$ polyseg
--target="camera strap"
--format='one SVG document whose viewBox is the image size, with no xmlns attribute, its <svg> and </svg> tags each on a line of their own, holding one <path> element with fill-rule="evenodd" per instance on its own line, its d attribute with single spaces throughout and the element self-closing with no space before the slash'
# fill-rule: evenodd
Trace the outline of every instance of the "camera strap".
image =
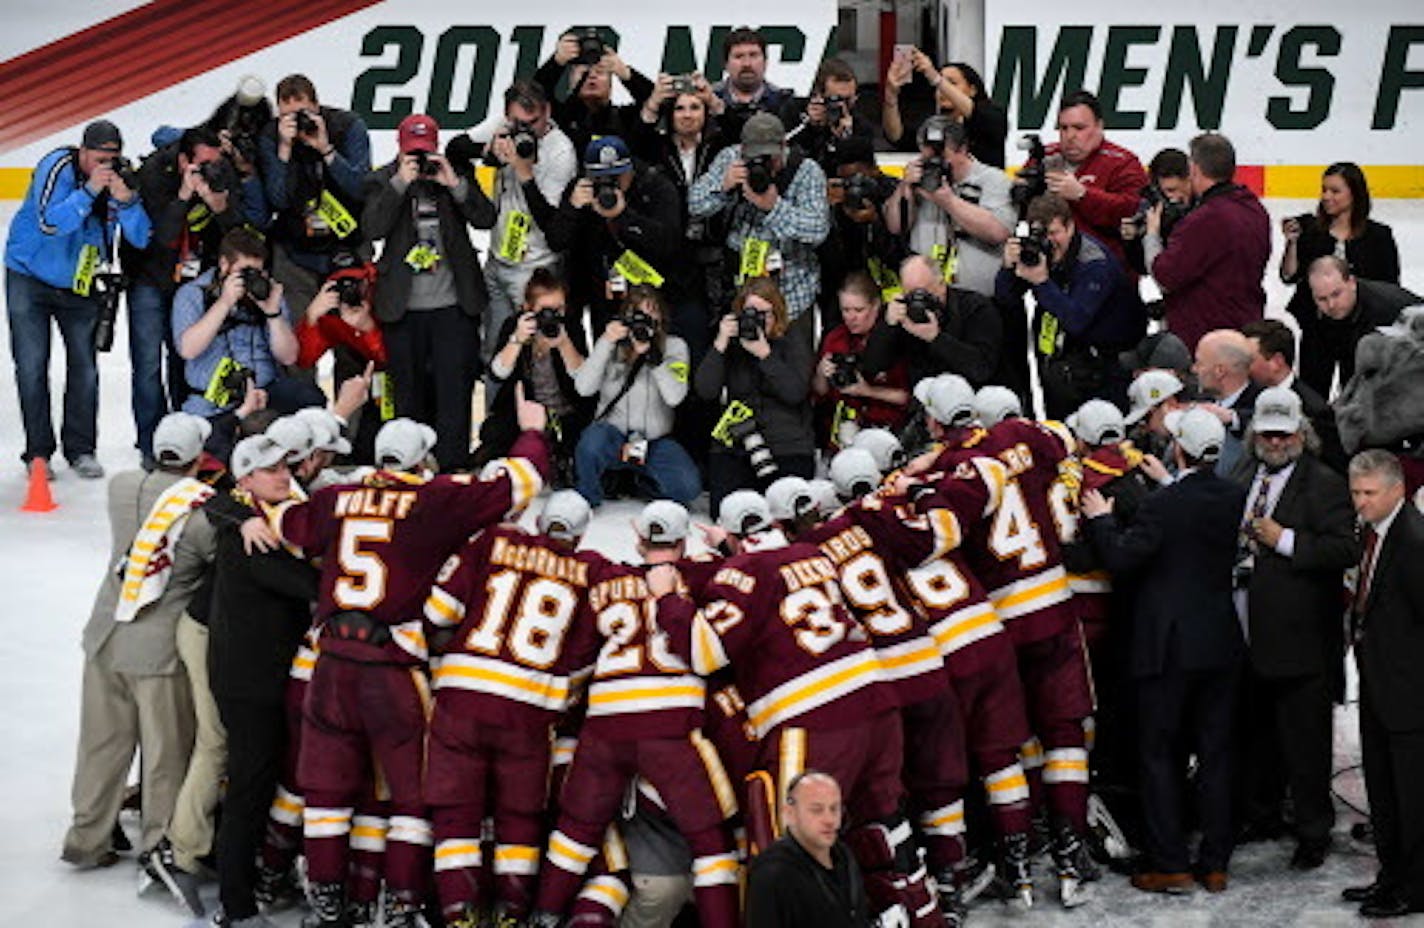
<svg viewBox="0 0 1424 928">
<path fill-rule="evenodd" d="M 594 421 L 603 421 L 621 399 L 628 394 L 645 362 L 647 357 L 645 353 L 637 357 L 631 366 L 617 394 L 613 397 L 609 401 L 595 417 Z"/>
</svg>

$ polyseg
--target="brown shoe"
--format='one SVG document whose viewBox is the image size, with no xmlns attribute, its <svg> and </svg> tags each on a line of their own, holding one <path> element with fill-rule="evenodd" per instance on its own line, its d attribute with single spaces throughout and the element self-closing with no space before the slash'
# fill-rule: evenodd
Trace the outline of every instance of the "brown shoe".
<svg viewBox="0 0 1424 928">
<path fill-rule="evenodd" d="M 1200 875 L 1198 879 L 1205 890 L 1211 893 L 1220 893 L 1226 890 L 1228 886 L 1228 873 L 1221 871 L 1209 871 Z"/>
<path fill-rule="evenodd" d="M 1148 871 L 1135 874 L 1131 879 L 1131 885 L 1135 888 L 1145 892 L 1164 893 L 1177 895 L 1189 893 L 1193 888 L 1193 882 L 1189 873 L 1171 873 Z"/>
</svg>

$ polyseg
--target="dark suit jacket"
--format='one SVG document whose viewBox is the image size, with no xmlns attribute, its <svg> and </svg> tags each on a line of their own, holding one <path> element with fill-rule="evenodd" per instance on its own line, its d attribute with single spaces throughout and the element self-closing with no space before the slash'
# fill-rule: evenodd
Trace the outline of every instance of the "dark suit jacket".
<svg viewBox="0 0 1424 928">
<path fill-rule="evenodd" d="M 1343 666 L 1343 608 L 1341 596 L 1343 570 L 1359 561 L 1359 550 L 1354 527 L 1355 519 L 1347 485 L 1342 477 L 1308 453 L 1299 459 L 1272 512 L 1272 519 L 1295 532 L 1293 557 L 1287 558 L 1263 546 L 1257 554 L 1248 593 L 1249 652 L 1253 668 L 1264 677 L 1278 677 L 1327 673 L 1338 682 Z M 1246 473 L 1248 495 L 1257 472 L 1253 469 Z"/>
<path fill-rule="evenodd" d="M 1157 676 L 1170 666 L 1186 670 L 1221 669 L 1241 659 L 1245 647 L 1233 603 L 1231 582 L 1237 536 L 1245 502 L 1245 490 L 1207 470 L 1198 470 L 1147 497 L 1130 523 L 1119 528 L 1109 516 L 1087 520 L 1088 535 L 1108 570 L 1138 573 L 1132 625 L 1131 672 L 1134 677 Z"/>
<path fill-rule="evenodd" d="M 1381 545 L 1363 617 L 1363 635 L 1356 647 L 1362 686 L 1366 688 L 1376 715 L 1390 731 L 1413 731 L 1424 728 L 1424 687 L 1419 676 L 1424 669 L 1424 565 L 1424 517 L 1408 498 Z"/>
<path fill-rule="evenodd" d="M 1321 440 L 1320 460 L 1338 473 L 1345 474 L 1348 463 L 1348 456 L 1343 449 L 1336 424 L 1334 410 L 1322 395 L 1297 375 L 1291 383 L 1291 389 L 1296 392 L 1302 403 L 1302 410 Z"/>
</svg>

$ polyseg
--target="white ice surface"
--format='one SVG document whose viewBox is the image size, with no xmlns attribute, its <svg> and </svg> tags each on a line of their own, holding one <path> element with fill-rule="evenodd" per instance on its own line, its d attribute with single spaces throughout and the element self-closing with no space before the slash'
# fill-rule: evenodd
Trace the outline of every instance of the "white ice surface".
<svg viewBox="0 0 1424 928">
<path fill-rule="evenodd" d="M 168 897 L 155 889 L 145 899 L 135 897 L 136 867 L 129 859 L 105 871 L 77 873 L 57 859 L 69 816 L 69 788 L 77 737 L 81 667 L 80 634 L 109 551 L 104 481 L 80 481 L 60 460 L 52 489 L 61 508 L 44 516 L 17 512 L 26 488 L 20 461 L 22 435 L 7 338 L 0 350 L 0 751 L 0 927 L 180 926 L 185 920 Z M 1109 874 L 1096 888 L 1095 901 L 1069 914 L 1049 900 L 1045 866 L 1039 864 L 1041 907 L 1021 920 L 1004 915 L 995 903 L 974 909 L 973 924 L 1136 926 L 1326 926 L 1359 924 L 1353 908 L 1338 901 L 1340 888 L 1372 879 L 1373 861 L 1366 850 L 1351 847 L 1343 831 L 1356 816 L 1342 808 L 1336 852 L 1323 869 L 1305 876 L 1287 870 L 1290 842 L 1241 848 L 1233 861 L 1231 890 L 1221 896 L 1149 897 L 1132 890 L 1121 877 Z M 110 473 L 138 465 L 130 414 L 126 345 L 122 323 L 114 352 L 101 357 L 101 412 L 99 456 Z M 1420 293 L 1424 285 L 1424 201 L 1379 201 L 1374 216 L 1393 226 L 1404 264 L 1404 284 Z M 632 554 L 629 521 L 638 506 L 621 501 L 604 507 L 590 531 L 588 541 L 613 556 Z M 1358 740 L 1352 707 L 1337 713 L 1336 769 L 1358 763 Z M 1337 788 L 1358 805 L 1364 801 L 1357 775 L 1348 773 L 1337 779 Z M 63 353 L 56 335 L 52 369 L 54 402 L 62 395 Z M 1310 209 L 1305 201 L 1269 201 L 1274 219 Z M 1279 315 L 1287 294 L 1272 274 L 1268 281 L 1272 312 Z M 0 202 L 0 231 L 7 225 L 15 204 Z M 125 818 L 130 836 L 137 838 L 137 821 Z M 277 919 L 282 926 L 298 924 L 294 914 Z M 1424 925 L 1424 915 L 1397 924 Z"/>
</svg>

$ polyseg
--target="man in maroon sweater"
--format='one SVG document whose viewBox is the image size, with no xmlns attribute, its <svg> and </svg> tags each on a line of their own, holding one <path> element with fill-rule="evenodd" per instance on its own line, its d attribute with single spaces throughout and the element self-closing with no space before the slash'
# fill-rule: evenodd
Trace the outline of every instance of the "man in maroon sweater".
<svg viewBox="0 0 1424 928">
<path fill-rule="evenodd" d="M 1258 197 L 1247 188 L 1233 182 L 1236 160 L 1233 145 L 1222 135 L 1207 132 L 1194 138 L 1190 145 L 1189 179 L 1196 205 L 1186 217 L 1176 224 L 1167 243 L 1160 238 L 1161 205 L 1148 212 L 1144 251 L 1147 268 L 1165 293 L 1166 325 L 1193 352 L 1202 335 L 1216 329 L 1237 329 L 1264 316 L 1265 294 L 1262 283 L 1271 248 L 1270 220 Z"/>
</svg>

